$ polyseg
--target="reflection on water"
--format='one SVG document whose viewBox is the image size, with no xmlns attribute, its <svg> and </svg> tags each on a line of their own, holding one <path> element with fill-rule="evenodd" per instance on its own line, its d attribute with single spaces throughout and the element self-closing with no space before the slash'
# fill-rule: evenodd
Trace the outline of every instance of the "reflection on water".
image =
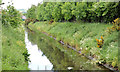
<svg viewBox="0 0 120 72">
<path fill-rule="evenodd" d="M 28 51 L 28 53 L 31 55 L 29 57 L 31 62 L 29 62 L 29 68 L 32 70 L 51 70 L 53 66 L 51 62 L 50 64 L 50 62 L 44 54 L 43 56 L 43 53 L 40 49 L 39 50 L 37 45 L 33 45 L 28 39 L 28 34 L 29 33 L 25 32 L 25 39 L 26 47 Z"/>
<path fill-rule="evenodd" d="M 29 67 L 33 69 L 40 69 L 45 70 L 45 68 L 54 70 L 65 70 L 69 69 L 78 70 L 105 70 L 105 68 L 101 67 L 100 67 L 96 65 L 90 60 L 89 60 L 86 58 L 82 56 L 81 56 L 73 50 L 72 50 L 68 48 L 67 48 L 59 43 L 53 39 L 52 39 L 49 37 L 41 33 L 37 32 L 28 32 L 28 38 L 27 36 L 27 32 L 26 35 L 26 46 L 28 50 L 28 52 L 32 55 L 30 56 L 31 64 L 29 61 Z"/>
</svg>

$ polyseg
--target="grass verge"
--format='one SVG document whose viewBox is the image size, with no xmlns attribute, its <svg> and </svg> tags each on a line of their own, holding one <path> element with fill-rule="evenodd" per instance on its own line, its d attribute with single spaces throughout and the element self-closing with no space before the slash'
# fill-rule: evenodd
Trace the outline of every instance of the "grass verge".
<svg viewBox="0 0 120 72">
<path fill-rule="evenodd" d="M 25 60 L 26 58 L 24 54 L 26 53 L 27 55 L 27 48 L 26 50 L 25 45 L 24 36 L 25 38 L 24 34 L 24 30 L 22 25 L 16 28 L 13 28 L 9 26 L 5 27 L 6 26 L 2 26 L 2 70 L 28 70 L 28 61 Z"/>
</svg>

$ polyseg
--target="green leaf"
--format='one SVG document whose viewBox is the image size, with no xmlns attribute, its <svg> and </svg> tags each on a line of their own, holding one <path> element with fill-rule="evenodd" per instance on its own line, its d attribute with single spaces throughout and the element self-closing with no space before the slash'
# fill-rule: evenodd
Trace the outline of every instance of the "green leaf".
<svg viewBox="0 0 120 72">
<path fill-rule="evenodd" d="M 107 14 L 108 10 L 107 10 L 103 12 L 102 16 L 105 16 Z"/>
</svg>

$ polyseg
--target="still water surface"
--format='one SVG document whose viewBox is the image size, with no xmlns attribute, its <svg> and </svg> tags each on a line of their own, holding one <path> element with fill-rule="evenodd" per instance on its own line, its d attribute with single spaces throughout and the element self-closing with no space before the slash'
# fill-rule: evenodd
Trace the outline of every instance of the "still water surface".
<svg viewBox="0 0 120 72">
<path fill-rule="evenodd" d="M 29 31 L 25 31 L 25 39 L 26 47 L 28 51 L 28 52 L 30 55 L 29 57 L 31 62 L 29 62 L 29 68 L 32 70 L 66 70 L 70 69 L 77 70 L 107 70 L 103 67 L 101 67 L 95 64 L 90 60 L 89 60 L 83 56 L 81 56 L 73 50 L 66 47 L 62 45 L 53 39 L 52 39 L 49 37 L 39 32 L 31 32 L 28 30 Z"/>
<path fill-rule="evenodd" d="M 38 50 L 38 46 L 36 44 L 32 44 L 28 39 L 28 34 L 25 30 L 25 39 L 26 47 L 28 51 L 29 55 L 30 54 L 29 58 L 31 62 L 29 62 L 29 68 L 32 70 L 51 70 L 53 66 L 51 62 L 49 60 L 44 54 L 43 56 L 43 52 L 39 49 Z"/>
</svg>

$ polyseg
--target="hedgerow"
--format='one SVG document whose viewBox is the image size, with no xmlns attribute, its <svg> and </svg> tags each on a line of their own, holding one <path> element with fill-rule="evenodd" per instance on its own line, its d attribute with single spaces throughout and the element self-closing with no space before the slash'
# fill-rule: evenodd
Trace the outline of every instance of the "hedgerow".
<svg viewBox="0 0 120 72">
<path fill-rule="evenodd" d="M 27 14 L 28 18 L 37 18 L 37 19 L 42 21 L 54 19 L 54 21 L 65 21 L 76 20 L 80 20 L 90 22 L 106 22 L 104 23 L 112 22 L 112 20 L 117 18 L 120 17 L 120 5 L 119 7 L 120 3 L 118 2 L 62 2 L 56 3 L 52 2 L 54 3 L 48 2 L 43 2 L 43 4 L 38 4 L 38 6 L 34 6 L 34 5 L 30 8 L 28 9 Z"/>
</svg>

